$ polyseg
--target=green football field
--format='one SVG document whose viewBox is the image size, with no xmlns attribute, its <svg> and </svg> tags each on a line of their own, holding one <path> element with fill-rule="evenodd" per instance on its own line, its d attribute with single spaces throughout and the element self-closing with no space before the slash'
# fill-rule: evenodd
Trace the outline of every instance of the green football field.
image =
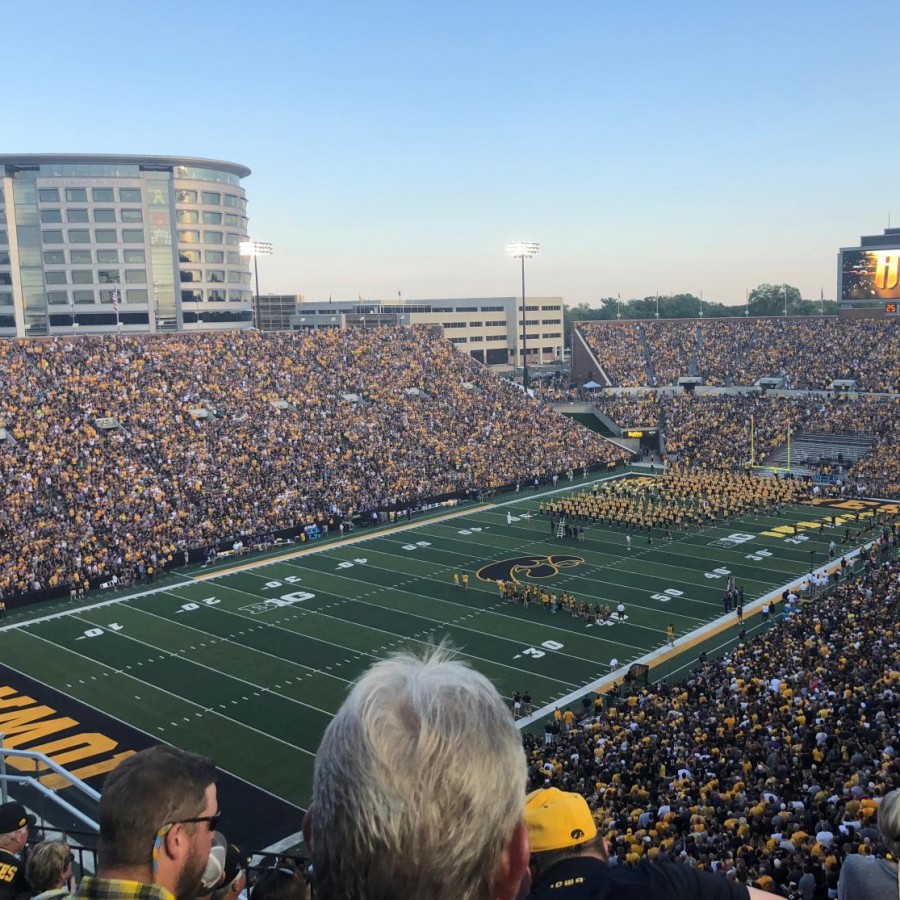
<svg viewBox="0 0 900 900">
<path fill-rule="evenodd" d="M 549 520 L 538 513 L 538 493 L 500 496 L 495 504 L 471 506 L 285 551 L 268 561 L 226 560 L 127 596 L 99 590 L 82 602 L 26 607 L 0 623 L 0 663 L 160 740 L 213 756 L 226 771 L 300 807 L 308 803 L 314 755 L 323 731 L 354 680 L 373 661 L 393 651 L 447 639 L 509 698 L 515 690 L 530 692 L 541 716 L 575 699 L 583 686 L 607 686 L 637 659 L 654 665 L 654 676 L 677 676 L 700 650 L 726 647 L 737 636 L 735 613 L 724 616 L 722 596 L 729 573 L 745 588 L 749 629 L 761 626 L 750 602 L 795 583 L 814 565 L 826 564 L 828 542 L 843 535 L 842 524 L 821 534 L 815 524 L 826 514 L 871 517 L 878 504 L 790 508 L 778 519 L 749 517 L 716 528 L 677 534 L 673 541 L 636 535 L 629 550 L 624 531 L 589 525 L 584 542 L 551 537 Z M 476 571 L 498 563 L 500 570 L 518 565 L 518 578 L 574 593 L 579 601 L 626 606 L 623 620 L 597 626 L 562 612 L 502 603 L 495 583 L 479 579 Z M 671 621 L 679 637 L 673 652 L 665 649 L 665 628 Z M 588 483 L 560 484 L 557 495 L 586 489 Z M 468 590 L 456 589 L 453 574 L 469 572 Z M 527 578 L 528 568 L 546 578 Z"/>
</svg>

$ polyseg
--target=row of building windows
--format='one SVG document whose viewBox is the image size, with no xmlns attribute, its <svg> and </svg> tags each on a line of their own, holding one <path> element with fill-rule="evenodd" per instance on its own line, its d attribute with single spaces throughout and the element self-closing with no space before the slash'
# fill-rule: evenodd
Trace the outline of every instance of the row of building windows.
<svg viewBox="0 0 900 900">
<path fill-rule="evenodd" d="M 182 269 L 180 272 L 180 279 L 182 283 L 198 282 L 221 283 L 230 282 L 228 283 L 250 284 L 251 276 L 249 272 L 244 272 L 228 270 L 226 275 L 226 270 L 206 270 L 205 273 L 200 270 L 186 270 Z"/>
<path fill-rule="evenodd" d="M 65 290 L 57 289 L 47 290 L 47 301 L 49 305 L 112 304 L 115 288 L 94 290 L 84 289 Z M 199 302 L 230 302 L 251 304 L 253 293 L 237 290 L 211 289 L 205 292 L 200 290 L 182 291 L 182 301 L 194 303 Z M 119 303 L 149 303 L 149 291 L 144 288 L 129 288 L 119 291 Z M 0 305 L 12 305 L 13 301 L 11 292 L 0 292 Z"/>
<path fill-rule="evenodd" d="M 79 243 L 144 243 L 144 229 L 122 229 L 120 237 L 117 229 L 98 229 L 93 231 L 93 241 L 90 229 L 68 229 L 66 233 L 61 230 L 50 229 L 42 231 L 42 239 L 44 244 Z"/>
<path fill-rule="evenodd" d="M 178 189 L 176 193 L 176 203 L 196 205 L 199 200 L 202 205 L 209 205 L 222 206 L 230 208 L 246 209 L 246 199 L 235 195 L 209 191 L 200 191 L 188 189 Z"/>
<path fill-rule="evenodd" d="M 204 231 L 202 234 L 202 243 L 211 244 L 220 244 L 224 243 L 230 246 L 238 246 L 241 241 L 241 235 L 216 231 Z M 201 243 L 201 232 L 198 230 L 178 230 L 177 234 L 179 243 Z"/>
<path fill-rule="evenodd" d="M 65 188 L 63 194 L 65 201 L 78 203 L 87 202 L 88 198 L 87 188 L 81 187 Z M 40 203 L 61 203 L 61 194 L 59 188 L 38 188 L 38 198 Z M 91 189 L 91 199 L 95 202 L 115 202 L 115 189 L 95 187 Z M 118 188 L 119 201 L 125 203 L 141 203 L 141 192 L 139 188 Z"/>
<path fill-rule="evenodd" d="M 104 270 L 78 269 L 70 271 L 62 270 L 45 272 L 45 281 L 46 285 L 84 284 L 115 284 L 121 282 L 123 273 L 119 270 Z M 126 283 L 142 284 L 147 282 L 146 269 L 125 269 L 124 274 L 124 279 Z"/>
<path fill-rule="evenodd" d="M 248 218 L 235 214 L 223 213 L 212 211 L 203 211 L 201 220 L 201 211 L 194 209 L 179 209 L 176 213 L 176 219 L 178 223 L 184 225 L 199 224 L 202 220 L 202 224 L 215 225 L 222 225 L 247 229 L 248 225 Z"/>
<path fill-rule="evenodd" d="M 119 221 L 126 223 L 143 223 L 142 208 L 123 208 L 118 211 L 120 216 L 117 221 L 117 210 L 113 208 L 95 207 L 91 212 L 93 221 L 99 223 L 112 223 Z M 90 221 L 88 208 L 71 207 L 65 210 L 65 221 L 72 223 L 86 223 Z M 58 207 L 48 207 L 40 209 L 40 222 L 45 223 L 63 223 L 63 209 Z"/>
<path fill-rule="evenodd" d="M 112 304 L 114 289 L 110 288 L 97 291 L 85 289 L 77 289 L 70 292 L 65 290 L 47 290 L 47 299 L 48 305 L 55 305 Z M 131 288 L 124 291 L 119 291 L 119 303 L 149 303 L 148 289 Z"/>
<path fill-rule="evenodd" d="M 196 264 L 200 264 L 202 255 L 202 261 L 208 264 L 219 264 L 226 262 L 230 265 L 241 265 L 241 259 L 240 253 L 236 251 L 199 250 L 179 249 L 179 261 L 183 263 Z"/>
<path fill-rule="evenodd" d="M 69 262 L 73 264 L 92 264 L 95 260 L 99 264 L 113 264 L 122 261 L 128 264 L 145 264 L 145 249 L 99 249 L 95 251 L 87 249 L 73 249 L 68 251 Z M 66 251 L 60 250 L 48 250 L 43 253 L 44 265 L 66 265 Z"/>
<path fill-rule="evenodd" d="M 248 303 L 252 302 L 252 293 L 244 291 L 217 289 L 210 289 L 206 291 L 195 289 L 193 290 L 181 290 L 182 302 L 203 302 L 204 298 L 208 302 L 241 302 Z"/>
</svg>

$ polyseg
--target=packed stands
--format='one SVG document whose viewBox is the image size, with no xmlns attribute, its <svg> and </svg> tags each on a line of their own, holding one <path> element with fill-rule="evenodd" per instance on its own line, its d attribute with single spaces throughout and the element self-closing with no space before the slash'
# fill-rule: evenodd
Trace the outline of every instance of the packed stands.
<svg viewBox="0 0 900 900">
<path fill-rule="evenodd" d="M 783 377 L 787 388 L 800 390 L 829 389 L 834 380 L 856 379 L 862 392 L 900 392 L 900 325 L 893 319 L 771 318 L 645 321 L 596 321 L 579 323 L 578 328 L 615 386 L 639 386 L 651 384 L 644 351 L 646 345 L 657 385 L 669 384 L 680 375 L 697 374 L 706 384 L 750 386 L 763 377 Z M 695 369 L 691 364 L 696 352 Z"/>
<path fill-rule="evenodd" d="M 579 323 L 579 331 L 583 334 L 588 345 L 613 385 L 625 387 L 643 386 L 649 384 L 649 374 L 646 366 L 640 324 L 633 321 L 590 321 Z M 594 373 L 594 380 L 601 381 L 598 373 Z"/>
<path fill-rule="evenodd" d="M 115 337 L 0 342 L 0 424 L 15 438 L 0 445 L 0 588 L 9 594 L 45 589 L 80 588 L 91 578 L 145 576 L 180 561 L 184 550 L 353 514 L 398 506 L 471 488 L 482 490 L 628 457 L 626 453 L 595 434 L 547 410 L 424 328 L 265 334 L 243 332 L 147 338 Z M 97 418 L 113 417 L 120 427 L 104 430 Z"/>
<path fill-rule="evenodd" d="M 673 320 L 663 322 L 651 321 L 643 322 L 642 326 L 649 351 L 656 386 L 671 385 L 678 377 L 690 375 L 691 359 L 696 341 L 697 323 L 692 320 Z"/>
<path fill-rule="evenodd" d="M 787 896 L 797 896 L 800 879 L 807 870 L 815 879 L 815 897 L 834 897 L 841 863 L 849 853 L 873 854 L 879 842 L 875 821 L 878 800 L 900 784 L 896 722 L 900 716 L 900 605 L 897 588 L 900 565 L 895 561 L 839 585 L 832 594 L 739 646 L 726 657 L 700 666 L 680 685 L 644 689 L 630 697 L 601 699 L 589 716 L 554 739 L 549 726 L 546 739 L 526 734 L 531 788 L 554 786 L 584 793 L 618 862 L 633 866 L 643 858 L 679 861 Z"/>
</svg>

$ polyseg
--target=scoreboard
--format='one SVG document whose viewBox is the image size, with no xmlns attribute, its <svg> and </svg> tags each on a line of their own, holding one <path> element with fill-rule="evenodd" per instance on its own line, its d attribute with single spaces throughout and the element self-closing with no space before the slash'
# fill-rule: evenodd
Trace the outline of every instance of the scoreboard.
<svg viewBox="0 0 900 900">
<path fill-rule="evenodd" d="M 857 248 L 841 250 L 839 258 L 839 296 L 842 302 L 857 302 L 879 300 L 900 301 L 900 246 L 889 248 L 867 249 Z M 886 304 L 885 312 L 895 313 L 897 310 L 896 302 Z"/>
</svg>

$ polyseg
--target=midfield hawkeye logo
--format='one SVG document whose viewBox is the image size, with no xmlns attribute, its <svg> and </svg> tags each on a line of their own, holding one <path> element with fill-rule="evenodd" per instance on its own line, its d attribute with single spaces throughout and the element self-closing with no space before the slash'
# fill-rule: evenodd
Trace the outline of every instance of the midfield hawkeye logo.
<svg viewBox="0 0 900 900">
<path fill-rule="evenodd" d="M 583 558 L 569 555 L 534 555 L 512 558 L 492 563 L 478 570 L 476 574 L 479 579 L 485 581 L 509 581 L 518 582 L 520 578 L 536 579 L 541 578 L 548 578 L 558 575 L 561 569 L 576 567 L 584 563 Z"/>
</svg>

